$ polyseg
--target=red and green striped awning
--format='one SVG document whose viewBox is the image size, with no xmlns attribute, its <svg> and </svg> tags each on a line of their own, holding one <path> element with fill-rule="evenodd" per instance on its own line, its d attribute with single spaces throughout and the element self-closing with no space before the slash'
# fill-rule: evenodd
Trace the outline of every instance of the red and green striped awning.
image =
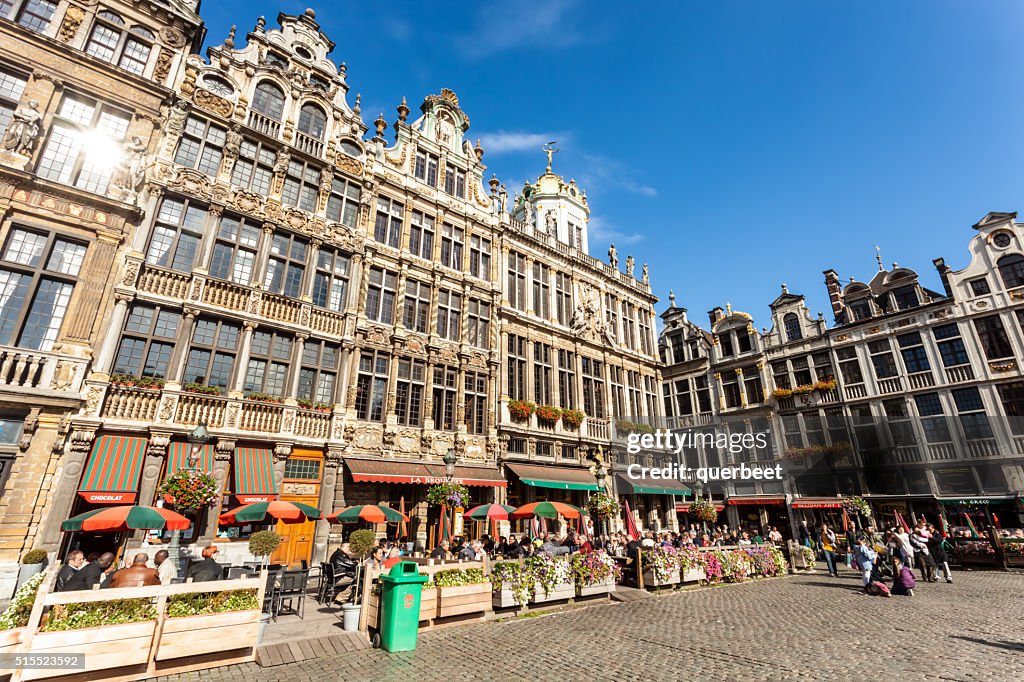
<svg viewBox="0 0 1024 682">
<path fill-rule="evenodd" d="M 234 454 L 234 494 L 240 503 L 245 504 L 270 501 L 277 498 L 276 484 L 274 478 L 273 451 L 269 449 L 237 447 Z"/>
<path fill-rule="evenodd" d="M 172 442 L 168 449 L 168 458 L 166 475 L 170 476 L 179 470 L 189 466 L 189 460 L 193 447 L 191 443 L 183 442 Z M 212 444 L 198 446 L 200 450 L 195 466 L 198 470 L 212 474 L 214 473 L 214 448 Z"/>
<path fill-rule="evenodd" d="M 148 439 L 143 437 L 102 435 L 96 440 L 79 487 L 79 495 L 89 503 L 104 504 L 132 504 L 136 500 L 140 476 L 145 458 Z"/>
</svg>

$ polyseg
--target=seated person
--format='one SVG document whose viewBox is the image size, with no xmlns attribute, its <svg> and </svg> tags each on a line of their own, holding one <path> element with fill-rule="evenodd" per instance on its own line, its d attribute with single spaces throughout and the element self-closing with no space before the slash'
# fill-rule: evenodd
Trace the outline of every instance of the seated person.
<svg viewBox="0 0 1024 682">
<path fill-rule="evenodd" d="M 354 576 L 357 570 L 357 562 L 348 554 L 348 543 L 344 543 L 334 551 L 329 559 L 331 565 L 334 573 L 335 583 L 345 578 Z"/>
<path fill-rule="evenodd" d="M 144 553 L 137 553 L 131 565 L 115 572 L 106 586 L 112 588 L 147 586 L 161 585 L 161 581 L 157 570 L 147 566 L 149 559 L 148 555 Z"/>
<path fill-rule="evenodd" d="M 905 565 L 898 557 L 893 557 L 893 569 L 894 575 L 891 593 L 897 595 L 913 596 L 913 591 L 916 586 L 916 581 L 910 568 Z"/>
<path fill-rule="evenodd" d="M 101 582 L 115 560 L 115 555 L 109 551 L 100 555 L 77 571 L 64 585 L 63 591 L 91 590 L 93 586 Z"/>
<path fill-rule="evenodd" d="M 429 556 L 436 560 L 451 560 L 453 557 L 450 548 L 450 541 L 446 539 L 440 542 L 439 546 L 432 550 Z"/>
<path fill-rule="evenodd" d="M 202 560 L 198 562 L 193 563 L 189 570 L 187 577 L 192 578 L 193 582 L 200 582 L 220 580 L 223 575 L 223 571 L 222 567 L 215 559 L 218 552 L 216 545 L 211 545 L 202 549 Z"/>
</svg>

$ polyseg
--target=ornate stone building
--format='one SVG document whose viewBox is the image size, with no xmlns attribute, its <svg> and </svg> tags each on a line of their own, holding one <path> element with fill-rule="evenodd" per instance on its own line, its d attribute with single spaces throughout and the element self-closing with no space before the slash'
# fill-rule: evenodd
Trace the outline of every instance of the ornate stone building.
<svg viewBox="0 0 1024 682">
<path fill-rule="evenodd" d="M 145 1 L 8 0 L 0 3 L 0 274 L 0 424 L 0 599 L 13 591 L 19 554 L 34 546 L 56 549 L 60 532 L 42 524 L 62 498 L 57 486 L 62 477 L 78 477 L 92 439 L 82 431 L 68 443 L 69 418 L 79 410 L 97 339 L 108 325 L 113 287 L 110 271 L 118 269 L 123 249 L 144 216 L 138 201 L 149 153 L 157 147 L 162 104 L 170 95 L 173 75 L 201 32 L 194 2 Z M 98 404 L 99 394 L 88 395 L 92 405 Z"/>
</svg>

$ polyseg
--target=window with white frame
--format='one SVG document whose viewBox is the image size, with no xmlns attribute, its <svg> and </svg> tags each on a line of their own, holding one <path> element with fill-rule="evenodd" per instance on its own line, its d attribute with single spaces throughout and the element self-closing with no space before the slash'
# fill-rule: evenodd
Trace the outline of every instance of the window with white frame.
<svg viewBox="0 0 1024 682">
<path fill-rule="evenodd" d="M 315 340 L 306 340 L 303 345 L 297 393 L 296 397 L 301 400 L 330 405 L 335 402 L 338 367 L 340 359 L 340 347 L 327 341 Z"/>
<path fill-rule="evenodd" d="M 453 341 L 460 341 L 461 334 L 462 294 L 454 291 L 440 290 L 438 298 L 437 332 L 440 337 Z"/>
<path fill-rule="evenodd" d="M 615 415 L 626 415 L 625 398 L 625 392 L 623 380 L 623 371 L 621 367 L 609 365 L 609 374 L 610 396 L 611 397 L 610 408 Z"/>
<path fill-rule="evenodd" d="M 396 415 L 400 425 L 417 427 L 422 425 L 426 367 L 423 361 L 402 358 L 398 360 L 396 392 Z"/>
<path fill-rule="evenodd" d="M 262 226 L 250 219 L 223 215 L 220 220 L 210 266 L 210 276 L 245 285 L 250 284 L 253 272 Z"/>
<path fill-rule="evenodd" d="M 230 382 L 240 338 L 241 329 L 239 325 L 225 321 L 205 318 L 200 318 L 196 321 L 191 343 L 189 347 L 183 380 L 187 383 L 194 383 L 226 389 Z"/>
<path fill-rule="evenodd" d="M 490 280 L 491 274 L 491 240 L 477 235 L 470 236 L 470 275 L 481 279 Z"/>
<path fill-rule="evenodd" d="M 175 163 L 196 169 L 207 175 L 217 177 L 223 155 L 223 147 L 225 143 L 227 130 L 223 127 L 201 118 L 189 115 L 175 154 Z"/>
<path fill-rule="evenodd" d="M 301 107 L 298 125 L 298 132 L 321 142 L 324 138 L 327 122 L 327 117 L 321 108 L 311 103 L 306 103 Z"/>
<path fill-rule="evenodd" d="M 526 267 L 526 255 L 510 250 L 509 255 L 508 276 L 507 295 L 510 305 L 514 308 L 521 311 L 525 311 L 527 306 L 526 293 L 526 282 L 527 278 Z"/>
<path fill-rule="evenodd" d="M 301 237 L 287 232 L 275 232 L 272 237 L 266 274 L 264 278 L 264 288 L 268 293 L 279 294 L 293 298 L 301 297 L 308 252 L 308 241 Z"/>
<path fill-rule="evenodd" d="M 603 365 L 601 361 L 583 356 L 581 362 L 583 385 L 583 410 L 586 415 L 598 418 L 605 418 L 604 391 L 604 376 Z"/>
<path fill-rule="evenodd" d="M 560 407 L 564 409 L 574 410 L 576 405 L 576 355 L 571 351 L 560 349 L 558 352 L 558 378 Z"/>
<path fill-rule="evenodd" d="M 285 98 L 284 94 L 279 87 L 269 81 L 264 81 L 258 84 L 254 92 L 252 103 L 253 110 L 267 117 L 276 121 L 282 120 L 284 108 Z"/>
<path fill-rule="evenodd" d="M 521 336 L 510 334 L 507 339 L 508 348 L 507 363 L 507 389 L 510 400 L 526 400 L 526 367 L 527 363 L 526 338 Z"/>
<path fill-rule="evenodd" d="M 130 122 L 130 116 L 107 105 L 78 95 L 69 94 L 64 97 L 52 123 L 47 141 L 40 159 L 37 172 L 43 178 L 74 186 L 90 192 L 105 194 L 121 151 L 121 143 L 124 139 Z"/>
<path fill-rule="evenodd" d="M 257 330 L 253 334 L 250 350 L 250 354 L 243 387 L 245 394 L 264 393 L 277 398 L 285 397 L 288 386 L 288 367 L 290 366 L 293 340 L 291 335 L 276 331 Z"/>
<path fill-rule="evenodd" d="M 208 213 L 205 206 L 196 204 L 189 200 L 168 197 L 163 200 L 157 216 L 147 255 L 148 263 L 187 273 L 193 270 Z"/>
<path fill-rule="evenodd" d="M 396 273 L 377 267 L 371 267 L 369 272 L 365 311 L 368 319 L 386 324 L 392 324 L 394 320 L 394 313 L 397 278 Z"/>
<path fill-rule="evenodd" d="M 0 0 L 0 17 L 14 20 L 20 25 L 37 32 L 44 32 L 52 19 L 58 4 L 57 0 Z"/>
<path fill-rule="evenodd" d="M 555 272 L 555 298 L 556 316 L 559 323 L 565 326 L 569 326 L 573 314 L 572 299 L 572 289 L 571 278 L 569 274 L 562 272 Z"/>
<path fill-rule="evenodd" d="M 451 164 L 447 164 L 446 169 L 444 183 L 444 189 L 447 194 L 465 199 L 466 171 L 457 168 Z"/>
<path fill-rule="evenodd" d="M 433 260 L 433 253 L 435 234 L 435 219 L 431 216 L 425 214 L 421 211 L 413 210 L 411 214 L 411 221 L 409 241 L 409 252 L 414 255 L 429 260 Z"/>
<path fill-rule="evenodd" d="M 15 73 L 0 69 L 0 139 L 4 135 L 16 109 L 27 84 L 27 78 Z"/>
<path fill-rule="evenodd" d="M 428 154 L 422 151 L 417 151 L 414 166 L 414 176 L 426 184 L 432 187 L 436 187 L 437 181 L 438 165 L 439 161 L 437 156 L 432 154 Z"/>
<path fill-rule="evenodd" d="M 636 328 L 635 324 L 636 308 L 630 301 L 623 301 L 622 305 L 624 345 L 630 349 L 635 350 L 637 346 L 636 341 Z"/>
<path fill-rule="evenodd" d="M 113 365 L 113 372 L 139 377 L 149 377 L 166 378 L 176 339 L 180 329 L 181 315 L 179 311 L 135 303 L 127 316 L 122 338 Z"/>
<path fill-rule="evenodd" d="M 282 192 L 282 204 L 286 206 L 293 206 L 309 212 L 316 212 L 317 206 L 321 169 L 311 164 L 295 159 L 289 161 Z"/>
<path fill-rule="evenodd" d="M 540 342 L 533 342 L 533 363 L 534 373 L 533 398 L 538 404 L 547 405 L 552 403 L 552 368 L 551 345 Z"/>
<path fill-rule="evenodd" d="M 361 420 L 378 422 L 383 420 L 385 414 L 384 403 L 389 377 L 390 356 L 383 351 L 365 350 L 361 353 L 360 359 L 355 404 L 357 418 Z"/>
<path fill-rule="evenodd" d="M 317 261 L 312 294 L 312 302 L 315 306 L 338 312 L 345 308 L 350 268 L 350 257 L 330 246 L 322 245 L 317 254 Z"/>
<path fill-rule="evenodd" d="M 429 320 L 430 307 L 432 290 L 429 284 L 409 278 L 406 282 L 406 289 L 403 307 L 403 324 L 408 330 L 422 333 L 426 333 Z"/>
<path fill-rule="evenodd" d="M 116 65 L 125 70 L 137 75 L 143 75 L 157 36 L 146 27 L 136 25 L 129 28 L 121 16 L 106 10 L 102 10 L 97 13 L 95 21 L 85 49 L 86 53 L 99 59 Z"/>
<path fill-rule="evenodd" d="M 327 201 L 326 216 L 328 220 L 340 223 L 350 228 L 355 228 L 356 225 L 361 191 L 357 183 L 348 181 L 341 177 L 335 176 L 332 181 L 331 191 Z"/>
<path fill-rule="evenodd" d="M 455 419 L 455 409 L 458 393 L 458 371 L 455 367 L 441 366 L 435 366 L 433 380 L 433 410 L 434 428 L 440 430 L 455 430 L 457 426 Z"/>
<path fill-rule="evenodd" d="M 646 310 L 638 309 L 638 317 L 640 348 L 641 352 L 650 356 L 653 352 L 654 344 L 652 332 L 650 316 Z"/>
<path fill-rule="evenodd" d="M 272 183 L 277 152 L 273 148 L 265 144 L 246 138 L 240 144 L 239 153 L 232 170 L 231 184 L 264 196 L 269 194 Z"/>
<path fill-rule="evenodd" d="M 482 348 L 488 348 L 490 341 L 490 326 L 491 304 L 481 299 L 470 299 L 468 314 L 468 337 L 467 342 L 471 345 Z"/>
<path fill-rule="evenodd" d="M 402 233 L 403 213 L 404 209 L 402 204 L 385 197 L 377 197 L 377 211 L 374 228 L 374 239 L 378 242 L 396 248 L 400 248 Z"/>
<path fill-rule="evenodd" d="M 533 299 L 532 304 L 534 313 L 541 318 L 546 320 L 550 319 L 550 267 L 538 261 L 534 261 L 532 277 L 533 275 L 532 289 Z"/>
<path fill-rule="evenodd" d="M 44 351 L 52 349 L 67 309 L 76 281 L 87 251 L 87 245 L 55 234 L 13 227 L 8 235 L 0 260 L 0 344 Z"/>
<path fill-rule="evenodd" d="M 465 422 L 468 433 L 480 435 L 485 433 L 486 418 L 488 402 L 487 395 L 487 374 L 480 372 L 467 371 L 464 378 Z"/>
<path fill-rule="evenodd" d="M 464 241 L 464 230 L 447 223 L 444 223 L 442 227 L 441 249 L 440 260 L 441 264 L 447 267 L 461 271 L 463 267 Z"/>
</svg>

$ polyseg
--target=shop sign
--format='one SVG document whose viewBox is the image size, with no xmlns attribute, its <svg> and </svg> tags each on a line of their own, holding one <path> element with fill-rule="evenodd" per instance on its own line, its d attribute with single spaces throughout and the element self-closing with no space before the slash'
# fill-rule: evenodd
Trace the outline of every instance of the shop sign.
<svg viewBox="0 0 1024 682">
<path fill-rule="evenodd" d="M 463 511 L 461 508 L 455 510 L 454 515 L 453 530 L 452 534 L 455 536 L 462 536 L 464 533 L 464 520 Z"/>
<path fill-rule="evenodd" d="M 248 504 L 260 502 L 269 502 L 276 499 L 276 494 L 240 494 L 235 496 L 239 503 L 244 504 Z"/>
<path fill-rule="evenodd" d="M 972 506 L 982 506 L 990 504 L 990 498 L 963 498 L 965 499 L 943 500 L 943 504 L 949 505 Z"/>
<path fill-rule="evenodd" d="M 133 492 L 115 492 L 104 491 L 100 492 L 79 492 L 79 495 L 87 502 L 95 504 L 131 504 L 135 502 L 137 493 Z"/>
<path fill-rule="evenodd" d="M 843 505 L 841 501 L 801 501 L 797 500 L 792 503 L 792 508 L 797 509 L 810 509 L 814 508 L 829 509 L 841 508 Z"/>
</svg>

